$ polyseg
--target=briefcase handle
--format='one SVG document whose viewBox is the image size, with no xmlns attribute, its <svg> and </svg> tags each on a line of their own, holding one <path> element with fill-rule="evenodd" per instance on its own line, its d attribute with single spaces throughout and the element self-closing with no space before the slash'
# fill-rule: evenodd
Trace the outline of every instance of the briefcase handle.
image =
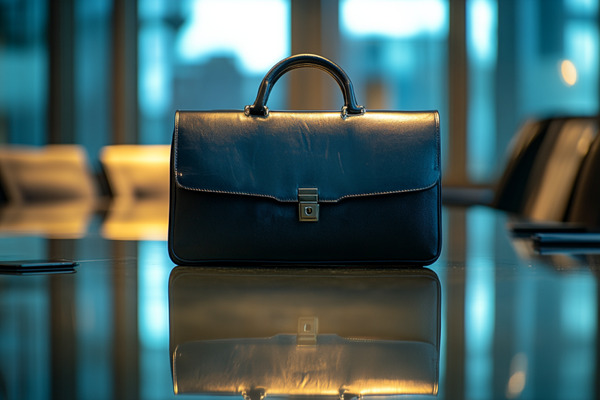
<svg viewBox="0 0 600 400">
<path fill-rule="evenodd" d="M 364 114 L 365 108 L 357 104 L 352 83 L 346 73 L 335 63 L 324 57 L 312 54 L 298 54 L 284 59 L 278 63 L 266 74 L 261 83 L 254 104 L 246 106 L 244 110 L 246 115 L 261 116 L 268 116 L 269 111 L 266 105 L 271 90 L 279 78 L 285 73 L 294 69 L 307 67 L 319 69 L 325 71 L 336 80 L 343 94 L 344 100 L 344 105 L 342 108 L 342 118 L 352 115 L 357 115 Z"/>
</svg>

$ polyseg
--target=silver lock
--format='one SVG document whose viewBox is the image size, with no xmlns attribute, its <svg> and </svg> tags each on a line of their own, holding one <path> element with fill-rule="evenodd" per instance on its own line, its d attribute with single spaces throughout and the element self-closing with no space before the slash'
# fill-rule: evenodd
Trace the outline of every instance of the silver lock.
<svg viewBox="0 0 600 400">
<path fill-rule="evenodd" d="M 299 221 L 304 222 L 317 222 L 319 218 L 318 188 L 298 188 L 298 201 Z"/>
</svg>

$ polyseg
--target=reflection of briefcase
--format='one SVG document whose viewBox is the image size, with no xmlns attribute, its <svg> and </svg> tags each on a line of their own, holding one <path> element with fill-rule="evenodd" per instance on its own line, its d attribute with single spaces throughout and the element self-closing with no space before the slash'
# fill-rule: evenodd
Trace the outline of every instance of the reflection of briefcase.
<svg viewBox="0 0 600 400">
<path fill-rule="evenodd" d="M 429 269 L 401 270 L 267 270 L 176 267 L 171 274 L 169 285 L 170 329 L 170 346 L 174 389 L 175 393 L 236 394 L 255 397 L 267 395 L 318 395 L 437 394 L 440 329 L 440 284 L 437 275 Z"/>
<path fill-rule="evenodd" d="M 436 261 L 440 251 L 440 146 L 438 113 L 434 111 L 411 112 L 371 111 L 357 105 L 350 80 L 340 68 L 329 60 L 313 55 L 297 55 L 284 60 L 271 69 L 262 81 L 255 103 L 240 111 L 180 111 L 176 113 L 172 149 L 169 236 L 169 254 L 176 264 L 184 265 L 218 261 L 243 262 L 400 263 L 425 265 Z M 285 73 L 298 67 L 311 67 L 324 70 L 336 80 L 343 92 L 345 104 L 341 112 L 269 112 L 265 105 L 273 85 Z"/>
</svg>

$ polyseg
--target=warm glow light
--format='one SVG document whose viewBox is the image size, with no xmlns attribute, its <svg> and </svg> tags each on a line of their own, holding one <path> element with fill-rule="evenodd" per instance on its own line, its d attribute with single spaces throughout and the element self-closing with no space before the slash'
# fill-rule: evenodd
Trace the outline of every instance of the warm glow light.
<svg viewBox="0 0 600 400">
<path fill-rule="evenodd" d="M 111 204 L 106 218 L 103 223 L 101 231 L 102 237 L 112 240 L 138 240 L 167 241 L 169 207 L 168 209 L 168 199 L 164 198 L 134 199 L 126 196 L 114 198 Z"/>
<path fill-rule="evenodd" d="M 138 197 L 151 198 L 161 197 L 167 200 L 169 192 L 169 181 L 170 145 L 110 145 L 102 148 L 100 155 L 100 160 L 106 173 L 113 196 L 120 198 L 134 198 Z"/>
<path fill-rule="evenodd" d="M 91 218 L 95 210 L 94 201 L 82 199 L 78 200 L 51 202 L 41 202 L 37 204 L 18 204 L 5 206 L 2 210 L 5 216 L 0 223 L 0 235 L 25 236 L 39 236 L 56 239 L 77 239 L 85 236 Z"/>
<path fill-rule="evenodd" d="M 576 148 L 578 153 L 584 156 L 588 153 L 590 148 L 596 137 L 597 133 L 595 126 L 590 125 L 582 132 L 577 144 Z"/>
<path fill-rule="evenodd" d="M 511 375 L 508 382 L 506 392 L 506 397 L 511 399 L 519 397 L 525 388 L 526 383 L 527 367 L 528 361 L 526 355 L 522 353 L 519 353 L 514 356 L 512 360 L 510 369 Z"/>
<path fill-rule="evenodd" d="M 572 61 L 568 60 L 563 60 L 560 65 L 561 75 L 566 85 L 573 86 L 577 81 L 578 77 L 576 68 Z"/>
<path fill-rule="evenodd" d="M 514 398 L 518 396 L 523 390 L 525 386 L 526 380 L 526 374 L 522 371 L 518 371 L 511 376 L 509 380 L 507 393 L 507 397 Z"/>
</svg>

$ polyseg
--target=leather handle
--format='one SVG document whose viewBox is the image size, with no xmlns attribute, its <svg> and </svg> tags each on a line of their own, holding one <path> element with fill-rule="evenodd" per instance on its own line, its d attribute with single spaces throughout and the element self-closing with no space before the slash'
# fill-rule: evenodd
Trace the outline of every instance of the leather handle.
<svg viewBox="0 0 600 400">
<path fill-rule="evenodd" d="M 268 116 L 268 109 L 266 105 L 270 92 L 277 81 L 282 75 L 294 69 L 307 67 L 319 69 L 326 72 L 336 80 L 343 94 L 344 100 L 344 105 L 342 108 L 342 117 L 344 118 L 349 115 L 357 115 L 364 114 L 365 110 L 363 106 L 358 105 L 356 101 L 352 84 L 346 73 L 337 65 L 328 59 L 321 56 L 310 54 L 294 55 L 282 60 L 269 70 L 261 82 L 254 104 L 245 107 L 245 111 L 246 115 L 262 116 Z"/>
</svg>

